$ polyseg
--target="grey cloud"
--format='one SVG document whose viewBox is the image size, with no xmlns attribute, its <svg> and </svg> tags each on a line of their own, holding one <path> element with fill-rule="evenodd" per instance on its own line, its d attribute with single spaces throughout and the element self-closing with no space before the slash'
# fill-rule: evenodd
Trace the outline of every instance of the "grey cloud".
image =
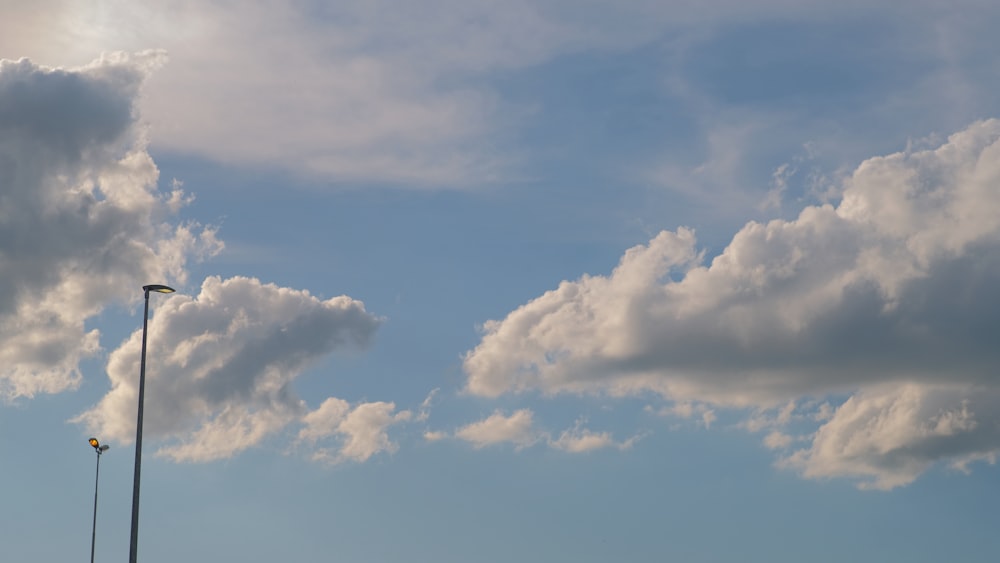
<svg viewBox="0 0 1000 563">
<path fill-rule="evenodd" d="M 184 281 L 186 260 L 219 249 L 212 230 L 193 225 L 170 224 L 180 192 L 161 194 L 157 190 L 158 171 L 146 152 L 134 107 L 142 85 L 162 57 L 157 52 L 134 55 L 112 55 L 77 69 L 46 68 L 25 60 L 0 62 L 0 359 L 0 393 L 9 398 L 56 392 L 75 387 L 80 379 L 78 362 L 99 351 L 99 332 L 85 329 L 83 324 L 110 303 L 120 302 L 147 279 Z"/>
<path fill-rule="evenodd" d="M 997 390 L 996 368 L 1000 355 L 994 336 L 1000 332 L 1000 300 L 995 291 L 1000 274 L 1000 120 L 974 123 L 937 148 L 868 159 L 847 179 L 840 204 L 805 208 L 795 220 L 747 224 L 709 265 L 701 265 L 692 231 L 663 232 L 648 244 L 629 250 L 611 276 L 588 276 L 566 283 L 510 313 L 504 320 L 487 322 L 481 343 L 464 357 L 468 391 L 487 396 L 523 391 L 628 394 L 652 391 L 672 401 L 764 408 L 835 393 L 848 393 L 891 382 Z M 982 453 L 959 444 L 964 433 L 921 441 L 928 449 L 927 460 Z M 994 440 L 998 429 L 989 424 L 983 430 Z M 992 417 L 993 405 L 982 406 L 981 416 Z M 825 428 L 835 428 L 842 406 Z M 887 457 L 881 461 L 888 472 L 892 461 Z"/>
<path fill-rule="evenodd" d="M 15 62 L 3 61 L 0 66 L 3 79 L 0 83 L 0 128 L 7 144 L 15 137 L 24 155 L 42 153 L 47 159 L 45 167 L 57 166 L 65 161 L 69 164 L 79 160 L 83 152 L 94 147 L 102 147 L 114 142 L 131 129 L 133 118 L 133 106 L 137 88 L 146 74 L 141 68 L 129 67 L 113 79 L 104 67 L 94 66 L 89 72 L 40 68 L 26 58 Z"/>
</svg>

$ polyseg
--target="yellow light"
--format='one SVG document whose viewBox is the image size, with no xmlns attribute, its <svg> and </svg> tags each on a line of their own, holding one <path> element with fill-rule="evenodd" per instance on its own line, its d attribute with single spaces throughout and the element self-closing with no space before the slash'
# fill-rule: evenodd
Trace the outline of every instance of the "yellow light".
<svg viewBox="0 0 1000 563">
<path fill-rule="evenodd" d="M 143 286 L 143 289 L 148 292 L 169 293 L 176 292 L 173 288 L 163 285 L 155 284 L 153 285 L 149 285 Z"/>
<path fill-rule="evenodd" d="M 97 448 L 99 445 L 99 441 L 95 438 L 91 437 L 88 441 L 91 446 Z"/>
</svg>

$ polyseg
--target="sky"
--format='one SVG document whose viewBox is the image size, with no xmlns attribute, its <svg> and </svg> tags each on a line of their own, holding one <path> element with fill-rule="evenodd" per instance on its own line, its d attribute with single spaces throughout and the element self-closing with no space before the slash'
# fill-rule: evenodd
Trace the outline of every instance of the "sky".
<svg viewBox="0 0 1000 563">
<path fill-rule="evenodd" d="M 1000 491 L 1000 347 L 1000 99 L 1000 5 L 986 1 L 672 0 L 252 1 L 0 1 L 0 434 L 0 532 L 7 560 L 38 563 L 86 558 L 90 546 L 97 457 L 86 441 L 92 435 L 111 447 L 100 459 L 95 560 L 123 560 L 128 552 L 144 284 L 168 284 L 178 292 L 150 295 L 138 557 L 141 561 L 538 562 L 885 562 L 994 561 L 1000 545 L 992 522 Z"/>
</svg>

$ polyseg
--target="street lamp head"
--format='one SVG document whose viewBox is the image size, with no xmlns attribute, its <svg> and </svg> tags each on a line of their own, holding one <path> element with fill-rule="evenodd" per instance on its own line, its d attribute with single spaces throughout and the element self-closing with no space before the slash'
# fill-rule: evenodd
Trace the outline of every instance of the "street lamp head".
<svg viewBox="0 0 1000 563">
<path fill-rule="evenodd" d="M 156 284 L 142 286 L 145 292 L 170 293 L 176 292 L 175 290 L 168 286 Z"/>
<path fill-rule="evenodd" d="M 98 439 L 94 437 L 90 437 L 88 442 L 95 450 L 99 455 L 109 449 L 109 445 L 104 444 L 104 445 L 100 444 Z"/>
</svg>

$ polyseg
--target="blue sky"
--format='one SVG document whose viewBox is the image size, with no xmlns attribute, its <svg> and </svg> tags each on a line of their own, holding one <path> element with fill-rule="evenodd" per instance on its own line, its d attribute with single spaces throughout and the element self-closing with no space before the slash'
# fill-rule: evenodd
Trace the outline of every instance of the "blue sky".
<svg viewBox="0 0 1000 563">
<path fill-rule="evenodd" d="M 0 336 L 0 476 L 9 488 L 0 509 L 0 533 L 10 560 L 46 562 L 87 556 L 96 460 L 85 440 L 93 434 L 112 447 L 102 458 L 96 560 L 125 558 L 128 542 L 143 283 L 168 283 L 179 292 L 151 297 L 139 558 L 146 562 L 235 560 L 466 561 L 992 561 L 999 546 L 992 528 L 1000 447 L 996 282 L 1000 277 L 1000 50 L 993 39 L 1000 12 L 991 2 L 716 1 L 706 2 L 397 2 L 0 2 Z"/>
</svg>

